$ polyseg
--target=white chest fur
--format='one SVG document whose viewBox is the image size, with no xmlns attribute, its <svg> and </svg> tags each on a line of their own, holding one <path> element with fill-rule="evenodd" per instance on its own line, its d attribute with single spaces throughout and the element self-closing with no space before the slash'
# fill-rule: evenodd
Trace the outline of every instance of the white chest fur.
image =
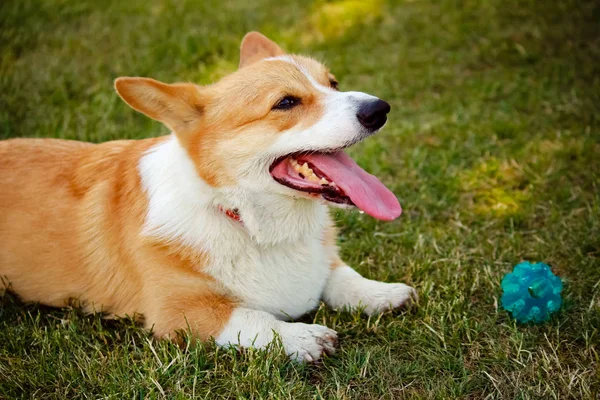
<svg viewBox="0 0 600 400">
<path fill-rule="evenodd" d="M 214 277 L 245 303 L 247 307 L 266 311 L 280 318 L 296 318 L 315 308 L 319 302 L 329 273 L 329 269 L 320 240 L 313 239 L 290 246 L 289 244 L 276 246 L 247 246 L 233 257 L 216 258 L 214 263 L 205 270 Z"/>
<path fill-rule="evenodd" d="M 175 241 L 207 253 L 210 261 L 202 270 L 211 275 L 249 308 L 267 311 L 281 318 L 295 318 L 317 307 L 329 273 L 329 267 L 320 235 L 325 219 L 325 206 L 296 202 L 267 195 L 263 191 L 249 192 L 245 189 L 231 188 L 223 190 L 215 189 L 206 184 L 197 174 L 193 163 L 174 135 L 169 139 L 156 146 L 141 159 L 139 169 L 143 185 L 149 199 L 149 208 L 143 233 L 171 241 Z M 243 225 L 224 216 L 217 208 L 222 204 L 239 208 L 245 221 Z M 241 199 L 237 203 L 231 199 Z"/>
</svg>

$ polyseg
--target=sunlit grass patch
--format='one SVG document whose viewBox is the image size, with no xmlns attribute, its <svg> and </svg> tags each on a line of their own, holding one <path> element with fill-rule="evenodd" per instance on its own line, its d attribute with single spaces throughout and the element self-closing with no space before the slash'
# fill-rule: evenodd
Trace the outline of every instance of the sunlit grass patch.
<svg viewBox="0 0 600 400">
<path fill-rule="evenodd" d="M 303 43 L 307 44 L 314 41 L 323 41 L 336 38 L 345 34 L 347 30 L 361 24 L 366 24 L 371 23 L 383 14 L 384 0 L 337 0 L 328 2 L 320 1 L 313 5 L 313 10 L 307 19 L 306 26 L 302 28 L 301 38 Z"/>
<path fill-rule="evenodd" d="M 522 209 L 523 205 L 531 199 L 532 195 L 527 179 L 521 166 L 514 160 L 501 160 L 491 157 L 481 162 L 474 168 L 461 173 L 460 181 L 464 192 L 463 197 L 469 208 L 479 215 L 506 216 L 517 215 Z"/>
</svg>

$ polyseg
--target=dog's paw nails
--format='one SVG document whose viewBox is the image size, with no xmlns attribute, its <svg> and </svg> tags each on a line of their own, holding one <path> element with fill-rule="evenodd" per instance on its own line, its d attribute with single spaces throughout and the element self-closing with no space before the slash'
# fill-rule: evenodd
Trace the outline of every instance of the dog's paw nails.
<svg viewBox="0 0 600 400">
<path fill-rule="evenodd" d="M 404 284 L 400 283 L 394 283 L 393 286 L 396 286 L 395 292 L 397 292 L 397 296 L 394 303 L 392 303 L 393 308 L 408 306 L 418 301 L 418 293 L 414 288 Z"/>
<path fill-rule="evenodd" d="M 374 290 L 369 297 L 370 302 L 365 309 L 364 312 L 369 315 L 385 312 L 385 311 L 410 305 L 418 300 L 418 296 L 415 289 L 407 285 L 400 283 L 387 283 L 379 282 L 381 285 Z"/>
<path fill-rule="evenodd" d="M 326 333 L 324 338 L 323 339 L 319 339 L 319 343 L 322 345 L 325 352 L 330 355 L 335 353 L 336 348 L 338 343 L 337 335 L 334 331 L 330 330 L 331 332 Z"/>
<path fill-rule="evenodd" d="M 337 333 L 333 330 L 321 325 L 297 323 L 285 323 L 279 330 L 279 334 L 283 345 L 287 354 L 296 361 L 301 362 L 314 362 L 320 359 L 324 353 L 329 354 L 334 354 L 337 343 Z"/>
</svg>

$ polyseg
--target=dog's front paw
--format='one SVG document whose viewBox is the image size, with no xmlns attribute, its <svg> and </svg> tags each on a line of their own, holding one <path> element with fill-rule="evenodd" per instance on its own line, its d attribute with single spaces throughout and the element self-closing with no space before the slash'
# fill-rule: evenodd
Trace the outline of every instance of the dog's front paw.
<svg viewBox="0 0 600 400">
<path fill-rule="evenodd" d="M 390 309 L 394 309 L 402 306 L 417 298 L 416 290 L 407 285 L 400 283 L 388 283 L 367 279 L 363 277 L 351 268 L 347 266 L 341 266 L 334 269 L 330 277 L 324 292 L 324 300 L 332 307 L 337 309 L 342 308 L 349 309 L 362 308 L 365 314 L 370 315 L 383 312 Z"/>
<path fill-rule="evenodd" d="M 283 322 L 278 330 L 279 335 L 286 352 L 293 360 L 300 362 L 312 362 L 321 358 L 323 353 L 332 354 L 335 352 L 335 348 L 337 344 L 337 333 L 333 330 L 321 325 L 314 324 L 292 323 Z"/>
<path fill-rule="evenodd" d="M 389 283 L 374 281 L 369 281 L 367 287 L 361 294 L 360 306 L 364 307 L 364 314 L 371 315 L 379 313 L 404 306 L 417 299 L 417 294 L 415 289 L 405 284 L 399 283 Z"/>
</svg>

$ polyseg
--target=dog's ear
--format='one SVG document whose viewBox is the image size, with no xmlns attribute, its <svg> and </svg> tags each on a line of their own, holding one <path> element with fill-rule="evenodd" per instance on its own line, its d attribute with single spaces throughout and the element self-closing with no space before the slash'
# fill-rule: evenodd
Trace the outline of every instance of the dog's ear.
<svg viewBox="0 0 600 400">
<path fill-rule="evenodd" d="M 258 32 L 248 32 L 245 36 L 242 41 L 240 49 L 240 60 L 239 69 L 252 64 L 262 59 L 266 58 L 279 56 L 284 54 L 284 52 L 277 44 Z"/>
<path fill-rule="evenodd" d="M 196 85 L 189 83 L 166 84 L 149 78 L 131 77 L 122 77 L 115 80 L 115 89 L 122 99 L 134 109 L 150 117 L 163 123 L 176 133 L 184 133 L 194 127 L 200 120 L 203 113 L 203 103 L 200 88 Z"/>
</svg>

